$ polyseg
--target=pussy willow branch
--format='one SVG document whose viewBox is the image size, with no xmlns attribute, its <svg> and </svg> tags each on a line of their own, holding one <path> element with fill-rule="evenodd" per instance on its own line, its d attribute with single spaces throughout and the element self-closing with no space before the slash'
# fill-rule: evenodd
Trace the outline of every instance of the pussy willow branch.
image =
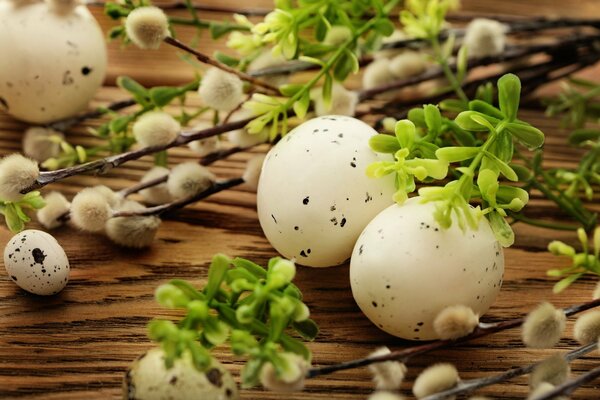
<svg viewBox="0 0 600 400">
<path fill-rule="evenodd" d="M 113 213 L 112 218 L 121 217 L 144 216 L 159 215 L 182 208 L 190 204 L 194 203 L 214 194 L 241 184 L 245 182 L 243 178 L 240 177 L 234 178 L 224 181 L 216 182 L 209 188 L 193 196 L 161 205 L 156 206 L 134 211 L 120 211 Z"/>
<path fill-rule="evenodd" d="M 384 361 L 398 361 L 405 362 L 413 357 L 439 349 L 455 345 L 486 336 L 502 331 L 520 326 L 524 321 L 524 317 L 510 320 L 493 323 L 480 323 L 471 334 L 454 340 L 439 340 L 419 345 L 377 356 L 366 357 L 328 366 L 312 368 L 308 370 L 306 376 L 309 378 L 329 374 L 338 371 L 361 367 Z M 594 308 L 600 306 L 600 298 L 589 302 L 576 305 L 562 309 L 566 317 Z"/>
<path fill-rule="evenodd" d="M 535 397 L 531 400 L 551 400 L 557 398 L 558 395 L 569 395 L 573 392 L 578 388 L 585 384 L 594 380 L 600 376 L 600 366 L 585 373 L 570 381 L 564 383 L 556 387 L 552 390 L 543 394 L 543 395 Z"/>
<path fill-rule="evenodd" d="M 278 88 L 268 83 L 217 61 L 206 55 L 192 48 L 175 38 L 169 36 L 163 40 L 164 42 L 174 47 L 184 51 L 194 56 L 199 61 L 206 64 L 211 65 L 229 73 L 236 75 L 241 79 L 276 94 L 280 94 Z"/>
<path fill-rule="evenodd" d="M 469 393 L 480 388 L 489 386 L 512 379 L 516 377 L 531 373 L 535 368 L 543 362 L 543 361 L 537 363 L 517 368 L 511 369 L 503 373 L 476 379 L 460 381 L 455 387 L 423 398 L 420 400 L 443 400 L 455 395 Z M 566 353 L 563 357 L 569 362 L 579 358 L 593 351 L 598 347 L 597 343 L 591 343 Z"/>
<path fill-rule="evenodd" d="M 225 158 L 233 154 L 251 149 L 254 146 L 246 147 L 239 147 L 235 146 L 227 149 L 224 149 L 213 152 L 201 158 L 199 162 L 202 166 L 207 166 L 217 161 Z M 169 175 L 167 175 L 150 180 L 144 182 L 140 182 L 134 185 L 119 191 L 119 195 L 124 198 L 139 191 L 158 185 L 167 181 Z"/>
<path fill-rule="evenodd" d="M 253 119 L 251 118 L 220 125 L 207 129 L 196 131 L 184 131 L 171 143 L 161 146 L 157 146 L 147 147 L 115 155 L 110 156 L 72 167 L 51 171 L 44 171 L 40 173 L 34 184 L 20 192 L 24 194 L 42 187 L 54 182 L 62 180 L 69 177 L 85 173 L 92 172 L 104 173 L 129 161 L 138 159 L 144 156 L 187 144 L 193 141 L 200 140 L 233 130 L 242 128 Z"/>
</svg>

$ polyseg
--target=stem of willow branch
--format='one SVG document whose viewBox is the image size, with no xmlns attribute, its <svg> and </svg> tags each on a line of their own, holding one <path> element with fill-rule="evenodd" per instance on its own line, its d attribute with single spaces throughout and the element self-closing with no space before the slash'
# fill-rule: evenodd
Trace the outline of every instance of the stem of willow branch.
<svg viewBox="0 0 600 400">
<path fill-rule="evenodd" d="M 85 173 L 92 172 L 104 173 L 129 161 L 133 160 L 171 148 L 181 146 L 196 140 L 200 140 L 233 130 L 242 128 L 254 118 L 248 118 L 241 120 L 216 126 L 211 128 L 198 131 L 189 131 L 183 132 L 172 142 L 166 145 L 160 146 L 146 147 L 141 149 L 110 156 L 83 164 L 71 167 L 53 171 L 45 171 L 41 172 L 35 182 L 30 186 L 22 190 L 21 193 L 25 194 L 54 182 L 62 180 L 69 177 Z"/>
<path fill-rule="evenodd" d="M 46 127 L 63 132 L 80 123 L 88 119 L 97 118 L 105 114 L 109 111 L 117 111 L 137 104 L 134 99 L 128 99 L 114 102 L 105 107 L 99 107 L 93 110 L 68 118 L 48 124 Z"/>
<path fill-rule="evenodd" d="M 596 378 L 600 377 L 600 366 L 591 370 L 586 373 L 581 375 L 574 379 L 556 387 L 552 390 L 540 396 L 535 397 L 535 398 L 531 400 L 548 400 L 555 399 L 559 395 L 569 395 L 581 386 L 596 379 Z"/>
<path fill-rule="evenodd" d="M 531 373 L 541 362 L 540 362 L 526 366 L 512 369 L 511 369 L 503 373 L 476 379 L 461 381 L 454 388 L 447 390 L 422 398 L 422 400 L 442 400 L 458 394 L 468 393 L 480 388 L 506 381 L 516 377 Z M 564 357 L 568 362 L 572 361 L 589 353 L 598 347 L 597 343 L 592 343 L 587 345 L 580 347 L 565 354 Z"/>
<path fill-rule="evenodd" d="M 401 350 L 395 351 L 382 355 L 363 358 L 323 367 L 312 368 L 307 371 L 307 377 L 311 378 L 332 373 L 338 371 L 361 367 L 385 361 L 398 361 L 405 362 L 415 356 L 475 339 L 486 336 L 522 325 L 524 318 L 518 318 L 510 320 L 493 323 L 481 323 L 471 334 L 455 340 L 440 340 L 418 345 Z M 579 304 L 563 309 L 564 314 L 568 317 L 587 310 L 593 308 L 600 306 L 600 298 L 590 302 Z"/>
<path fill-rule="evenodd" d="M 125 217 L 140 216 L 161 215 L 161 214 L 179 209 L 203 199 L 211 195 L 241 184 L 245 182 L 243 178 L 239 177 L 238 178 L 234 178 L 224 181 L 214 183 L 211 187 L 193 196 L 154 207 L 149 207 L 142 210 L 130 211 L 120 211 L 113 213 L 112 217 Z"/>
<path fill-rule="evenodd" d="M 194 56 L 200 62 L 210 65 L 237 76 L 241 79 L 254 85 L 265 89 L 276 94 L 280 94 L 278 88 L 270 84 L 245 73 L 237 70 L 217 61 L 206 55 L 192 48 L 175 38 L 170 36 L 164 39 L 164 42 L 170 45 L 186 52 Z"/>
<path fill-rule="evenodd" d="M 208 166 L 217 161 L 225 158 L 233 154 L 251 149 L 254 146 L 248 147 L 236 147 L 238 146 L 216 151 L 205 156 L 200 159 L 199 163 L 204 166 Z M 169 175 L 166 175 L 161 177 L 139 183 L 119 191 L 119 195 L 124 198 L 145 189 L 158 185 L 167 181 Z"/>
</svg>

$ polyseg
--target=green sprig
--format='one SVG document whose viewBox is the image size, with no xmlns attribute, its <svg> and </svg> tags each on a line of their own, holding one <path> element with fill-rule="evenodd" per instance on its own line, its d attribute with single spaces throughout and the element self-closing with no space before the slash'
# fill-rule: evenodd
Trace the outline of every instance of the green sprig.
<svg viewBox="0 0 600 400">
<path fill-rule="evenodd" d="M 266 269 L 259 265 L 241 258 L 231 259 L 224 255 L 218 254 L 213 257 L 205 287 L 200 291 L 186 281 L 174 280 L 159 287 L 156 292 L 156 300 L 165 308 L 185 310 L 186 314 L 177 324 L 164 320 L 154 320 L 149 325 L 150 338 L 160 343 L 166 354 L 165 362 L 168 368 L 186 351 L 190 351 L 195 367 L 202 371 L 210 365 L 210 349 L 229 340 L 233 354 L 248 356 L 248 361 L 242 373 L 243 386 L 250 387 L 258 383 L 261 369 L 266 362 L 272 363 L 279 375 L 291 367 L 283 354 L 296 353 L 309 362 L 312 354 L 302 342 L 289 334 L 293 332 L 306 340 L 313 340 L 318 333 L 318 327 L 309 317 L 308 307 L 303 303 L 301 291 L 292 283 L 296 270 L 293 262 L 277 257 L 270 260 Z"/>
<path fill-rule="evenodd" d="M 5 221 L 7 226 L 11 232 L 16 233 L 20 232 L 25 228 L 25 224 L 31 220 L 25 211 L 28 210 L 37 210 L 43 208 L 46 204 L 39 191 L 33 191 L 26 194 L 19 200 L 14 202 L 6 201 L 0 201 L 0 213 L 4 215 Z"/>
</svg>

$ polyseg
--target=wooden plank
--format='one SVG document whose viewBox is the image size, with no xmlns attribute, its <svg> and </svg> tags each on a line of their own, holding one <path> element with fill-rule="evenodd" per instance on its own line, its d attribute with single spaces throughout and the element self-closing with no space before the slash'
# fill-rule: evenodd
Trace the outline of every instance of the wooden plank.
<svg viewBox="0 0 600 400">
<path fill-rule="evenodd" d="M 67 226 L 53 233 L 64 246 L 72 265 L 71 281 L 64 291 L 51 298 L 30 296 L 19 289 L 0 271 L 0 399 L 98 399 L 119 398 L 122 373 L 131 361 L 152 345 L 146 336 L 146 322 L 155 317 L 175 317 L 174 313 L 166 312 L 153 302 L 153 291 L 160 284 L 174 278 L 188 279 L 198 284 L 205 280 L 207 266 L 213 253 L 220 252 L 252 259 L 263 263 L 276 254 L 263 236 L 257 220 L 254 194 L 242 186 L 217 195 L 178 213 L 163 223 L 153 248 L 141 251 L 119 249 L 103 237 L 79 232 Z M 299 268 L 297 280 L 322 331 L 317 341 L 309 345 L 313 351 L 315 365 L 325 365 L 366 355 L 382 344 L 398 350 L 412 344 L 383 334 L 365 318 L 353 301 L 347 278 L 348 265 L 327 269 Z M 495 320 L 516 317 L 546 298 L 559 307 L 589 300 L 596 280 L 587 276 L 562 295 L 551 295 L 552 280 L 544 275 L 547 269 L 561 266 L 563 261 L 543 251 L 552 238 L 573 240 L 573 235 L 516 225 L 517 244 L 506 252 L 506 277 L 500 297 L 486 318 Z M 517 329 L 412 360 L 404 390 L 408 395 L 409 385 L 422 368 L 433 362 L 446 361 L 456 363 L 463 378 L 484 376 L 541 359 L 554 351 L 523 349 Z M 173 51 L 144 52 L 131 48 L 123 51 L 113 43 L 110 48 L 109 85 L 119 74 L 129 74 L 147 85 L 184 82 L 192 76 L 192 70 L 179 60 Z M 467 10 L 528 15 L 600 16 L 596 0 L 542 1 L 489 1 L 463 0 Z M 365 368 L 310 380 L 305 392 L 285 396 L 289 399 L 364 399 L 374 389 Z M 117 190 L 135 182 L 153 162 L 147 157 L 128 164 L 101 177 L 76 177 L 52 187 L 72 196 L 83 187 L 103 183 Z M 522 116 L 547 132 L 546 158 L 552 166 L 575 165 L 580 153 L 563 146 L 566 131 L 558 129 L 558 120 L 545 118 L 539 111 L 525 111 Z M 24 124 L 0 115 L 0 150 L 2 154 L 17 151 Z M 480 391 L 497 399 L 523 398 L 527 392 L 527 381 L 523 378 Z M 239 176 L 250 154 L 238 154 L 211 167 L 220 177 Z M 532 215 L 552 215 L 556 212 L 548 202 L 536 196 L 529 207 Z M 217 349 L 216 353 L 238 377 L 242 360 L 231 356 L 226 349 Z M 575 375 L 597 366 L 597 355 L 593 354 L 572 364 Z M 243 399 L 280 399 L 283 395 L 255 389 L 243 392 Z M 125 97 L 119 90 L 107 86 L 99 92 L 96 101 L 101 103 Z M 594 382 L 576 393 L 576 399 L 597 399 L 600 384 Z M 572 321 L 557 351 L 575 348 L 576 344 L 571 338 Z M 74 142 L 83 143 L 89 141 L 82 126 L 69 136 Z M 186 149 L 172 152 L 171 161 L 176 162 L 194 157 Z M 0 230 L 0 243 L 6 243 L 12 235 L 2 226 Z M 218 47 L 202 38 L 202 47 L 209 53 Z M 270 0 L 253 1 L 252 7 L 269 6 Z M 221 0 L 219 5 L 235 7 L 235 0 Z M 102 16 L 101 23 L 105 29 L 112 24 Z"/>
</svg>

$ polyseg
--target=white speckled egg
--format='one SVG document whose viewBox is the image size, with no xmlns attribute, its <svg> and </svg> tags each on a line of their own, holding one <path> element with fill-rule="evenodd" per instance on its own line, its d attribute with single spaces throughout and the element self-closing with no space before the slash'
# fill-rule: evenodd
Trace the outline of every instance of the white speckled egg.
<svg viewBox="0 0 600 400">
<path fill-rule="evenodd" d="M 48 2 L 24 2 L 0 0 L 0 48 L 2 52 L 0 59 L 0 110 L 4 110 L 16 118 L 33 123 L 45 123 L 69 117 L 85 109 L 104 79 L 107 61 L 107 57 L 103 33 L 94 18 L 85 6 L 80 5 L 67 12 L 60 12 L 51 8 Z"/>
<path fill-rule="evenodd" d="M 5 268 L 9 276 L 18 286 L 27 291 L 39 295 L 52 295 L 61 291 L 67 285 L 70 269 L 69 262 L 63 249 L 53 236 L 45 232 L 37 230 L 25 230 L 12 238 L 6 246 L 4 252 L 4 260 Z"/>
<path fill-rule="evenodd" d="M 408 200 L 403 206 L 392 205 L 374 218 L 363 231 L 357 241 L 351 258 L 350 275 L 353 296 L 364 314 L 381 329 L 395 336 L 415 340 L 429 340 L 437 338 L 432 325 L 437 314 L 447 306 L 462 305 L 470 307 L 479 315 L 483 315 L 493 304 L 502 284 L 504 268 L 503 252 L 486 219 L 482 217 L 478 230 L 461 230 L 455 221 L 449 229 L 443 230 L 434 219 L 435 203 L 421 203 L 419 197 Z"/>
<path fill-rule="evenodd" d="M 263 165 L 257 193 L 258 216 L 265 235 L 276 250 L 287 258 L 295 258 L 299 264 L 314 267 L 326 267 L 340 264 L 349 258 L 358 235 L 373 217 L 392 203 L 392 195 L 395 190 L 392 175 L 379 179 L 368 178 L 365 171 L 368 165 L 375 161 L 393 160 L 391 155 L 374 153 L 367 142 L 377 132 L 362 121 L 347 116 L 325 116 L 310 120 L 295 128 L 269 151 Z"/>
</svg>

